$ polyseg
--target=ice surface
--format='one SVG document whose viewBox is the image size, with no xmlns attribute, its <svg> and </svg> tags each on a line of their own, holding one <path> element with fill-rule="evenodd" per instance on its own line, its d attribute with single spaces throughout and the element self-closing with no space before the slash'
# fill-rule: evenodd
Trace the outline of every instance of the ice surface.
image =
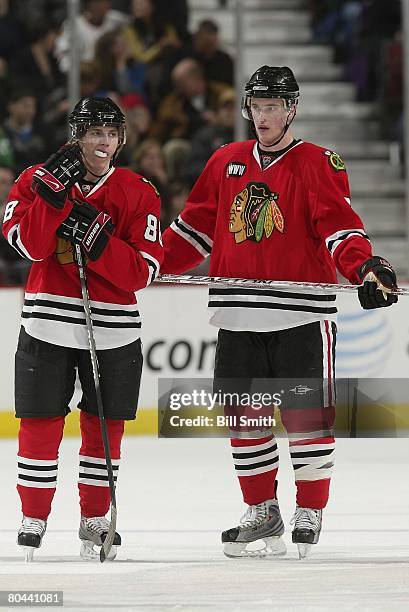
<svg viewBox="0 0 409 612">
<path fill-rule="evenodd" d="M 78 440 L 68 439 L 62 443 L 57 493 L 43 544 L 32 564 L 25 564 L 15 541 L 20 518 L 19 502 L 15 489 L 15 441 L 0 441 L 2 497 L 1 510 L 0 589 L 58 589 L 64 591 L 64 610 L 86 611 L 95 610 L 199 611 L 302 610 L 306 612 L 317 610 L 408 610 L 409 604 L 409 441 L 405 439 L 339 439 L 337 449 L 337 459 L 330 504 L 324 514 L 322 537 L 309 560 L 299 562 L 288 524 L 294 509 L 294 487 L 286 440 L 280 441 L 281 453 L 279 495 L 281 508 L 287 527 L 285 538 L 288 548 L 287 556 L 279 559 L 229 559 L 222 557 L 219 532 L 236 524 L 244 509 L 234 474 L 227 440 L 172 440 L 132 437 L 125 439 L 118 486 L 118 528 L 124 541 L 117 558 L 113 563 L 84 562 L 79 559 L 78 512 L 76 483 Z"/>
</svg>

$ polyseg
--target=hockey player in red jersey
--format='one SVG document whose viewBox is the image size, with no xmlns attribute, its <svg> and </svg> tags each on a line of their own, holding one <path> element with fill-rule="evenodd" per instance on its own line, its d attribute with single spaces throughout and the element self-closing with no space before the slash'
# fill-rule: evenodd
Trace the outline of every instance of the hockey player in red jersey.
<svg viewBox="0 0 409 612">
<path fill-rule="evenodd" d="M 263 66 L 256 71 L 246 85 L 242 103 L 242 113 L 251 123 L 256 139 L 224 145 L 213 155 L 193 188 L 183 211 L 164 235 L 165 258 L 161 271 L 165 273 L 183 273 L 210 255 L 210 276 L 337 283 L 336 269 L 351 282 L 360 284 L 359 299 L 364 309 L 389 306 L 398 299 L 389 292 L 396 284 L 396 276 L 389 262 L 372 254 L 370 241 L 357 214 L 353 211 L 345 164 L 337 153 L 293 137 L 290 127 L 296 113 L 300 89 L 290 68 Z M 215 365 L 215 389 L 223 388 L 223 381 L 235 379 L 237 388 L 248 390 L 255 379 L 277 378 L 293 380 L 295 392 L 298 384 L 313 380 L 318 383 L 310 395 L 286 397 L 281 408 L 281 418 L 287 431 L 297 491 L 292 537 L 302 558 L 318 540 L 321 528 L 322 512 L 328 501 L 330 480 L 333 466 L 335 402 L 334 371 L 336 329 L 336 296 L 313 291 L 275 290 L 214 287 L 209 292 L 210 322 L 219 328 Z M 265 542 L 258 554 L 265 556 L 284 554 L 286 549 L 281 537 L 284 529 L 276 496 L 276 478 L 279 458 L 276 442 L 271 430 L 239 430 L 231 432 L 233 459 L 245 502 L 250 507 L 239 525 L 222 533 L 225 555 L 235 557 L 249 556 L 248 544 L 257 540 Z"/>
<path fill-rule="evenodd" d="M 114 167 L 113 161 L 125 141 L 126 134 L 124 114 L 110 98 L 86 98 L 78 102 L 69 117 L 71 141 L 41 165 L 28 168 L 19 177 L 12 188 L 5 211 L 3 232 L 9 242 L 20 254 L 33 262 L 26 288 L 22 313 L 22 324 L 15 361 L 15 411 L 20 420 L 17 488 L 21 499 L 23 519 L 18 536 L 18 545 L 26 547 L 27 559 L 41 545 L 56 488 L 59 449 L 77 370 L 82 388 L 80 423 L 82 440 L 79 458 L 79 476 L 81 556 L 85 558 L 99 557 L 93 547 L 102 545 L 109 525 L 105 515 L 109 509 L 110 499 L 106 463 L 100 430 L 78 269 L 73 254 L 75 245 L 80 245 L 87 262 L 87 279 L 100 373 L 102 397 L 115 480 L 118 473 L 124 421 L 135 418 L 142 365 L 140 333 L 141 323 L 135 292 L 147 286 L 158 274 L 163 255 L 159 223 L 160 203 L 157 191 L 149 181 L 127 169 Z M 116 533 L 111 558 L 115 556 L 121 537 Z"/>
</svg>

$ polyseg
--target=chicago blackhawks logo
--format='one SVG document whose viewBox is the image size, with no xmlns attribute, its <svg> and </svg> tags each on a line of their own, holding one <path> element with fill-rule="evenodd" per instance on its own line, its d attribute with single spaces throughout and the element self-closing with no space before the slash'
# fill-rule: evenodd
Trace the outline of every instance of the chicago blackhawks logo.
<svg viewBox="0 0 409 612">
<path fill-rule="evenodd" d="M 64 239 L 59 237 L 57 241 L 57 245 L 55 253 L 57 257 L 59 264 L 64 265 L 69 264 L 74 262 L 74 248 L 72 244 L 68 241 Z"/>
<path fill-rule="evenodd" d="M 60 265 L 65 265 L 70 264 L 75 262 L 74 247 L 72 243 L 64 239 L 59 237 L 57 240 L 57 244 L 56 248 L 55 253 L 57 260 Z M 86 256 L 84 259 L 86 265 L 89 260 Z"/>
<path fill-rule="evenodd" d="M 328 157 L 328 161 L 330 165 L 336 172 L 341 171 L 345 171 L 346 167 L 344 162 L 340 155 L 334 152 L 327 150 L 324 154 Z"/>
<path fill-rule="evenodd" d="M 284 230 L 284 219 L 281 211 L 277 203 L 278 197 L 278 193 L 272 193 L 268 186 L 263 183 L 248 183 L 245 189 L 244 189 L 234 197 L 230 210 L 229 231 L 234 234 L 235 242 L 240 243 L 248 239 L 259 243 L 264 235 L 269 239 L 275 227 L 282 234 Z"/>
</svg>

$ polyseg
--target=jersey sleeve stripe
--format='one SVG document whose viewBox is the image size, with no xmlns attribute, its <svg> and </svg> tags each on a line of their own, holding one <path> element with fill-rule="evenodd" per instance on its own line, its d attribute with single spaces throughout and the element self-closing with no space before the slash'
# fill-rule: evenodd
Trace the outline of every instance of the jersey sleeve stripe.
<svg viewBox="0 0 409 612">
<path fill-rule="evenodd" d="M 326 245 L 331 255 L 333 255 L 337 247 L 344 241 L 348 239 L 353 236 L 360 236 L 366 239 L 370 242 L 369 236 L 364 232 L 366 231 L 362 229 L 357 228 L 355 229 L 346 229 L 336 232 L 330 236 L 326 238 Z"/>
<path fill-rule="evenodd" d="M 182 220 L 179 216 L 170 226 L 173 231 L 174 231 L 191 244 L 203 257 L 207 257 L 211 252 L 213 242 L 206 234 L 199 232 Z"/>
<path fill-rule="evenodd" d="M 160 266 L 158 260 L 148 253 L 141 251 L 139 251 L 142 256 L 145 260 L 148 266 L 149 275 L 147 285 L 148 285 L 153 282 L 158 275 L 159 274 Z"/>
<path fill-rule="evenodd" d="M 26 259 L 33 261 L 42 261 L 42 259 L 36 259 L 32 257 L 24 246 L 21 240 L 20 233 L 20 228 L 19 224 L 15 224 L 8 232 L 7 239 L 10 245 L 18 252 L 20 256 Z"/>
</svg>

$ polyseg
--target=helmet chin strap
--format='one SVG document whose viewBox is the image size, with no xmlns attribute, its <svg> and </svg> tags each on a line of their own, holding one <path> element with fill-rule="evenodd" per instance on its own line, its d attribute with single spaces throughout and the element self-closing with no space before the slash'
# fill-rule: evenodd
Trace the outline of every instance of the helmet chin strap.
<svg viewBox="0 0 409 612">
<path fill-rule="evenodd" d="M 102 178 L 107 175 L 111 168 L 111 162 L 110 164 L 107 171 L 104 173 L 100 175 L 93 173 L 86 165 L 87 172 L 88 172 L 93 176 L 99 179 Z"/>
<path fill-rule="evenodd" d="M 280 143 L 286 134 L 290 126 L 290 124 L 286 124 L 283 130 L 282 134 L 274 143 L 268 144 L 263 144 L 257 134 L 257 132 L 256 131 L 257 139 L 258 143 L 262 146 L 271 147 L 275 146 Z"/>
</svg>

